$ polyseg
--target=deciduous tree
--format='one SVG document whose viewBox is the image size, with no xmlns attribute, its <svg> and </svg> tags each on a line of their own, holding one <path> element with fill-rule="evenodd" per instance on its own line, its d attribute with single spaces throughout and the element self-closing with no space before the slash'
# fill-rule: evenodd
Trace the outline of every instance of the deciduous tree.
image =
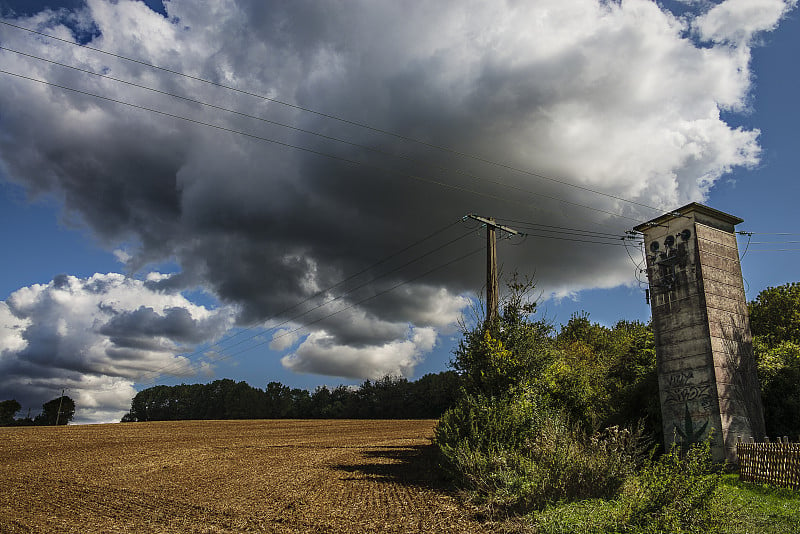
<svg viewBox="0 0 800 534">
<path fill-rule="evenodd" d="M 754 352 L 756 357 L 763 404 L 766 432 L 767 436 L 790 436 L 795 440 L 800 433 L 800 283 L 791 283 L 776 287 L 769 287 L 761 292 L 748 306 L 750 315 Z"/>
<path fill-rule="evenodd" d="M 65 425 L 73 419 L 75 410 L 75 402 L 68 396 L 64 395 L 47 402 L 43 404 L 41 414 L 34 419 L 34 423 L 38 425 Z"/>
<path fill-rule="evenodd" d="M 0 426 L 9 426 L 13 424 L 15 420 L 14 417 L 21 408 L 21 406 L 18 401 L 11 399 L 13 400 L 7 400 L 0 402 Z"/>
</svg>

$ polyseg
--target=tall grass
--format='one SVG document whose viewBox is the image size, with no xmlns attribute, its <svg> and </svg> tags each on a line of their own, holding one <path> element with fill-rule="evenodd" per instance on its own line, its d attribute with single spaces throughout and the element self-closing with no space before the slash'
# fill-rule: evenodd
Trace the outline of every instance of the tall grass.
<svg viewBox="0 0 800 534">
<path fill-rule="evenodd" d="M 589 436 L 575 425 L 571 424 L 563 413 L 548 407 L 540 398 L 528 391 L 502 398 L 466 396 L 441 418 L 435 434 L 435 441 L 441 452 L 444 466 L 458 482 L 470 490 L 476 502 L 507 511 L 525 512 L 542 509 L 553 502 L 613 497 L 641 463 L 643 455 L 642 444 L 639 433 L 615 428 Z"/>
<path fill-rule="evenodd" d="M 586 532 L 665 533 L 714 532 L 718 527 L 711 512 L 712 498 L 719 480 L 711 460 L 710 446 L 707 442 L 685 450 L 674 449 L 658 458 L 646 454 L 647 441 L 642 438 L 642 432 L 616 428 L 590 433 L 571 423 L 563 413 L 550 407 L 535 394 L 524 392 L 499 398 L 467 395 L 441 418 L 435 433 L 435 441 L 441 453 L 442 464 L 449 472 L 490 515 L 529 514 L 535 531 L 549 533 Z"/>
<path fill-rule="evenodd" d="M 648 462 L 643 469 L 627 482 L 620 497 L 622 518 L 630 532 L 665 532 L 678 534 L 692 532 L 711 532 L 717 530 L 711 511 L 712 497 L 719 483 L 719 475 L 714 472 L 709 440 L 685 450 L 674 448 L 657 460 Z"/>
</svg>

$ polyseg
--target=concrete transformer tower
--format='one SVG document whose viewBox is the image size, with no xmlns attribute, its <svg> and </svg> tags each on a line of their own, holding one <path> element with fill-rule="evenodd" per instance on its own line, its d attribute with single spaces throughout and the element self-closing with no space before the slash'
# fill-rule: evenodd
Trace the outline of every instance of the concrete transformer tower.
<svg viewBox="0 0 800 534">
<path fill-rule="evenodd" d="M 656 353 L 665 447 L 668 451 L 673 442 L 686 445 L 702 441 L 711 433 L 713 455 L 716 460 L 736 462 L 736 438 L 761 440 L 764 435 L 763 410 L 752 345 L 748 313 L 734 226 L 744 220 L 697 203 L 692 203 L 635 227 L 636 231 L 643 233 Z"/>
</svg>

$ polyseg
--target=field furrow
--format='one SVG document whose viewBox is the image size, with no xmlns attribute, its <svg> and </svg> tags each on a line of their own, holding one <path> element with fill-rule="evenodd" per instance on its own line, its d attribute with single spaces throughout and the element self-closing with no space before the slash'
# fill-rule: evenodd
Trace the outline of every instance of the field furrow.
<svg viewBox="0 0 800 534">
<path fill-rule="evenodd" d="M 225 533 L 246 532 L 317 533 L 382 532 L 483 532 L 491 529 L 471 518 L 468 510 L 443 488 L 432 467 L 434 461 L 430 445 L 434 421 L 187 421 L 83 426 L 0 428 L 0 532 L 86 533 L 91 532 L 194 532 Z"/>
</svg>

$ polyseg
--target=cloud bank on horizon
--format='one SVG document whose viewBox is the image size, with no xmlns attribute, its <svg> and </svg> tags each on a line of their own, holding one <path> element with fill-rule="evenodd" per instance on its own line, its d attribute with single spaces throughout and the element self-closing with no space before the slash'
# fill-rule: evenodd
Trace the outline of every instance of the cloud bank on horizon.
<svg viewBox="0 0 800 534">
<path fill-rule="evenodd" d="M 750 54 L 758 33 L 774 29 L 797 0 L 728 0 L 697 14 L 674 14 L 649 1 L 554 0 L 531 3 L 468 1 L 427 3 L 365 2 L 164 1 L 166 17 L 133 0 L 87 0 L 85 8 L 4 17 L 7 22 L 269 98 L 264 100 L 6 26 L 0 26 L 0 68 L 5 71 L 171 114 L 167 116 L 5 74 L 0 99 L 0 179 L 22 186 L 32 198 L 52 195 L 63 205 L 63 219 L 86 229 L 124 261 L 128 275 L 107 274 L 83 280 L 68 276 L 17 291 L 0 306 L 0 365 L 3 394 L 22 396 L 22 383 L 52 385 L 69 376 L 80 407 L 94 407 L 94 421 L 128 408 L 134 384 L 157 367 L 183 372 L 181 350 L 218 338 L 230 325 L 285 324 L 270 343 L 289 370 L 370 379 L 389 373 L 410 376 L 443 331 L 451 330 L 483 279 L 480 256 L 454 262 L 482 244 L 477 233 L 458 240 L 470 228 L 447 225 L 472 212 L 503 219 L 617 234 L 666 210 L 703 199 L 712 185 L 730 170 L 759 163 L 758 131 L 730 126 L 721 112 L 747 112 L 751 87 Z M 584 289 L 630 284 L 632 267 L 624 248 L 532 237 L 519 246 L 502 248 L 504 263 L 534 274 L 545 295 L 563 296 Z M 326 290 L 355 272 L 377 273 L 374 263 L 442 227 L 449 230 L 383 267 L 384 277 Z M 199 287 L 211 292 L 221 304 L 213 310 L 192 303 L 181 292 Z M 152 264 L 173 260 L 181 269 L 171 276 L 145 275 Z M 293 320 L 299 311 L 330 301 L 330 311 Z M 156 92 L 61 66 L 55 61 L 161 91 Z M 292 326 L 311 322 L 307 335 L 294 335 Z M 298 109 L 312 109 L 352 121 L 347 123 Z M 367 124 L 425 144 L 356 126 Z M 451 147 L 462 154 L 439 150 L 430 145 Z"/>
<path fill-rule="evenodd" d="M 75 421 L 118 420 L 120 409 L 126 407 L 135 393 L 132 381 L 152 375 L 153 371 L 162 369 L 178 376 L 187 376 L 197 373 L 189 359 L 178 354 L 200 343 L 214 339 L 230 328 L 234 315 L 227 309 L 210 310 L 192 303 L 178 293 L 171 294 L 147 287 L 159 277 L 151 274 L 147 280 L 138 280 L 119 274 L 95 275 L 85 280 L 61 274 L 48 284 L 36 284 L 16 291 L 5 301 L 0 303 L 0 340 L 0 390 L 6 396 L 10 391 L 22 405 L 34 408 L 54 397 L 53 392 L 65 388 L 80 407 Z"/>
</svg>

